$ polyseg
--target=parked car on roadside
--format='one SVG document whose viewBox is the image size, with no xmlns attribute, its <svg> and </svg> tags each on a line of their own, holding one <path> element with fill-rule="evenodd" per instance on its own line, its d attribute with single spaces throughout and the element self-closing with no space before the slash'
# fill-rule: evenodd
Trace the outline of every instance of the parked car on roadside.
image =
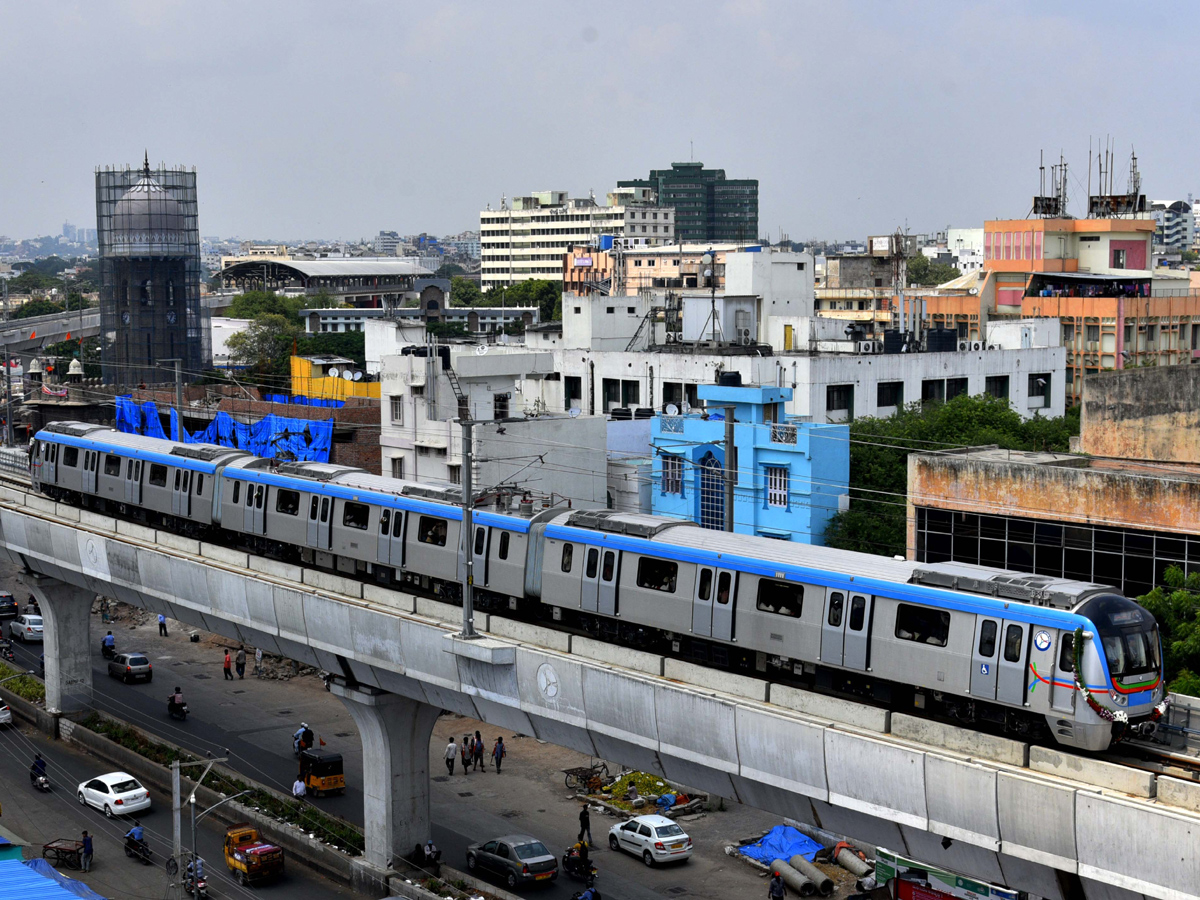
<svg viewBox="0 0 1200 900">
<path fill-rule="evenodd" d="M 639 816 L 611 827 L 609 834 L 609 846 L 613 851 L 622 850 L 641 858 L 648 867 L 661 863 L 676 861 L 686 862 L 693 855 L 693 841 L 678 824 L 666 817 L 654 814 Z"/>
<path fill-rule="evenodd" d="M 23 643 L 43 641 L 43 618 L 38 615 L 25 614 L 18 616 L 9 623 L 9 635 L 11 639 L 19 640 Z"/>
<path fill-rule="evenodd" d="M 12 725 L 13 719 L 11 711 L 7 704 L 0 702 L 0 725 L 6 725 L 4 724 Z"/>
<path fill-rule="evenodd" d="M 145 654 L 140 652 L 117 653 L 108 663 L 108 673 L 110 677 L 119 678 L 127 684 L 132 681 L 143 680 L 147 683 L 152 682 L 153 674 L 151 662 Z"/>
<path fill-rule="evenodd" d="M 558 875 L 558 860 L 541 841 L 529 835 L 513 834 L 468 846 L 466 859 L 467 869 L 473 874 L 486 872 L 500 877 L 510 889 L 518 885 L 554 881 Z"/>
<path fill-rule="evenodd" d="M 5 618 L 17 616 L 19 611 L 18 603 L 14 595 L 8 591 L 0 591 L 0 616 Z"/>
<path fill-rule="evenodd" d="M 104 812 L 108 818 L 142 811 L 152 806 L 149 791 L 133 776 L 124 772 L 113 772 L 80 783 L 77 789 L 77 799 L 81 805 L 91 806 Z"/>
</svg>

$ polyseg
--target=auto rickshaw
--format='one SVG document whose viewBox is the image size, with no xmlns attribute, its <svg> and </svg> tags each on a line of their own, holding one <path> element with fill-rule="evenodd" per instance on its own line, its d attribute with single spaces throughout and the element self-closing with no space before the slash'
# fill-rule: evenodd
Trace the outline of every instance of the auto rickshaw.
<svg viewBox="0 0 1200 900">
<path fill-rule="evenodd" d="M 343 760 L 341 754 L 327 752 L 315 749 L 304 749 L 299 756 L 299 779 L 304 785 L 307 792 L 320 796 L 329 792 L 345 793 L 345 779 L 343 769 Z"/>
</svg>

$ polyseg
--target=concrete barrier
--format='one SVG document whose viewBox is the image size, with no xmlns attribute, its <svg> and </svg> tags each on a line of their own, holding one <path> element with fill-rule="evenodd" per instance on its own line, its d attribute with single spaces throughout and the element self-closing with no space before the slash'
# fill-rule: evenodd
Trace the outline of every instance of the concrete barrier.
<svg viewBox="0 0 1200 900">
<path fill-rule="evenodd" d="M 493 615 L 489 617 L 487 631 L 498 636 L 564 653 L 570 651 L 570 634 L 545 627 L 516 621 Z"/>
<path fill-rule="evenodd" d="M 571 637 L 570 652 L 575 655 L 604 664 L 628 669 L 655 676 L 662 676 L 664 669 L 664 658 L 657 655 L 598 641 L 582 636 L 575 635 Z"/>
<path fill-rule="evenodd" d="M 664 677 L 690 685 L 696 686 L 765 703 L 769 698 L 770 685 L 767 681 L 742 675 L 700 666 L 695 664 L 668 658 L 664 660 Z"/>
<path fill-rule="evenodd" d="M 374 603 L 399 612 L 412 613 L 414 609 L 414 596 L 405 592 L 368 583 L 363 583 L 363 599 L 369 602 Z"/>
<path fill-rule="evenodd" d="M 1029 766 L 1031 770 L 1144 798 L 1151 798 L 1155 796 L 1156 777 L 1153 773 L 1040 746 L 1031 746 L 1029 753 Z"/>
<path fill-rule="evenodd" d="M 740 774 L 743 778 L 765 783 L 781 790 L 792 791 L 823 800 L 828 800 L 825 760 L 824 726 L 783 717 L 764 709 L 739 706 L 736 713 L 737 757 L 740 762 Z"/>
<path fill-rule="evenodd" d="M 294 582 L 302 582 L 302 568 L 296 565 L 277 560 L 251 555 L 249 559 L 249 569 L 277 578 Z"/>
<path fill-rule="evenodd" d="M 1025 767 L 1028 763 L 1029 745 L 1021 742 L 985 734 L 968 729 L 899 713 L 892 713 L 890 720 L 890 732 L 893 736 L 924 745 L 940 747 L 962 753 L 974 758 L 994 760 L 1018 767 Z"/>
<path fill-rule="evenodd" d="M 205 543 L 200 543 L 200 556 L 245 569 L 249 569 L 248 560 L 248 554 L 243 551 L 238 551 L 216 545 Z"/>
<path fill-rule="evenodd" d="M 881 733 L 888 733 L 890 725 L 890 712 L 884 709 L 807 691 L 787 685 L 772 684 L 770 697 L 772 704 L 806 714 L 818 719 L 842 723 L 866 730 Z"/>
<path fill-rule="evenodd" d="M 414 596 L 414 611 L 416 615 L 424 616 L 442 622 L 461 624 L 462 620 L 462 608 L 448 603 L 418 596 Z M 481 616 L 477 613 L 475 617 L 476 627 L 482 630 L 486 630 L 486 626 L 480 622 Z"/>
<path fill-rule="evenodd" d="M 825 732 L 825 758 L 831 803 L 923 830 L 928 828 L 924 759 L 922 752 L 858 734 L 827 728 Z"/>
<path fill-rule="evenodd" d="M 156 543 L 156 533 L 155 529 L 118 519 L 116 522 L 116 527 L 117 533 L 150 543 Z"/>
<path fill-rule="evenodd" d="M 999 849 L 1000 837 L 996 789 L 997 771 L 992 768 L 932 753 L 925 753 L 925 779 L 927 808 L 930 830 L 940 835 L 965 842 L 994 851 Z"/>
<path fill-rule="evenodd" d="M 6 688 L 0 687 L 0 698 L 8 704 L 13 715 L 26 721 L 33 725 L 40 731 L 52 737 L 58 738 L 60 717 L 48 712 L 43 708 L 22 698 Z"/>
<path fill-rule="evenodd" d="M 164 547 L 191 555 L 196 556 L 200 555 L 200 541 L 165 531 L 156 531 L 155 542 Z"/>
<path fill-rule="evenodd" d="M 1076 872 L 1075 819 L 1075 789 L 1068 785 L 1054 783 L 1050 779 L 1030 777 L 1001 771 L 997 776 L 997 806 L 1002 853 L 1068 872 Z"/>
<path fill-rule="evenodd" d="M 302 582 L 324 591 L 360 598 L 362 597 L 362 583 L 345 577 L 315 569 L 302 568 Z"/>
<path fill-rule="evenodd" d="M 1157 799 L 1164 804 L 1177 807 L 1195 812 L 1200 812 L 1200 783 L 1159 775 L 1157 779 L 1156 790 Z"/>
<path fill-rule="evenodd" d="M 80 518 L 80 509 L 59 502 L 56 506 L 55 514 L 60 518 L 78 522 Z"/>
<path fill-rule="evenodd" d="M 30 508 L 49 513 L 56 514 L 56 503 L 48 498 L 35 494 L 29 493 L 26 497 L 25 505 Z"/>
</svg>

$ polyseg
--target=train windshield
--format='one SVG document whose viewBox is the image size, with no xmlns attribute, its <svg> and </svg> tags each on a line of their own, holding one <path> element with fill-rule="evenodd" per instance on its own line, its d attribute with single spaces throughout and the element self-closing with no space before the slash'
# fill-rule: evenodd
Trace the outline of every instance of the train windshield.
<svg viewBox="0 0 1200 900">
<path fill-rule="evenodd" d="M 1118 595 L 1101 595 L 1085 602 L 1078 610 L 1079 614 L 1086 616 L 1096 625 L 1110 673 L 1114 677 L 1134 676 L 1158 671 L 1160 667 L 1159 636 L 1156 621 L 1151 614 L 1133 601 Z"/>
</svg>

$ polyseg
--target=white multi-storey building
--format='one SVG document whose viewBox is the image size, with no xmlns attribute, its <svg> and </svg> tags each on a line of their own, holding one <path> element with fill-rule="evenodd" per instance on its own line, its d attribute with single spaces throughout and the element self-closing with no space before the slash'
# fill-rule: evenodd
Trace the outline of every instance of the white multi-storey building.
<svg viewBox="0 0 1200 900">
<path fill-rule="evenodd" d="M 566 191 L 544 191 L 502 202 L 499 210 L 486 209 L 480 213 L 481 287 L 484 292 L 495 286 L 506 286 L 533 278 L 562 282 L 564 256 L 571 245 L 602 243 L 602 236 L 632 239 L 626 242 L 654 246 L 671 243 L 674 239 L 675 209 L 655 206 L 653 194 L 645 189 L 625 188 L 609 193 L 607 206 L 598 205 L 594 198 L 570 198 Z"/>
</svg>

